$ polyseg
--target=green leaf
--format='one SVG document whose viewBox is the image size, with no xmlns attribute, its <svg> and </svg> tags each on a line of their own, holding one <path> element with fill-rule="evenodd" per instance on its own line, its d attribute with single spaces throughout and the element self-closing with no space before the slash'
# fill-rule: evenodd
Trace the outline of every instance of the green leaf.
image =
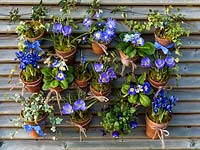
<svg viewBox="0 0 200 150">
<path fill-rule="evenodd" d="M 51 68 L 47 67 L 45 67 L 41 69 L 42 74 L 45 76 L 51 76 Z"/>
<path fill-rule="evenodd" d="M 139 94 L 139 100 L 141 104 L 145 107 L 151 106 L 150 105 L 150 103 L 151 101 L 149 97 L 143 94 Z"/>
<path fill-rule="evenodd" d="M 74 77 L 71 73 L 67 73 L 67 76 L 65 80 L 67 80 L 67 81 L 69 84 L 73 82 L 74 78 Z"/>
<path fill-rule="evenodd" d="M 66 79 L 64 80 L 62 80 L 60 86 L 61 84 L 62 89 L 66 89 L 70 86 L 69 85 Z"/>
<path fill-rule="evenodd" d="M 128 90 L 130 87 L 130 85 L 124 84 L 123 83 L 121 90 L 122 93 L 126 95 L 127 93 L 128 95 Z"/>
<path fill-rule="evenodd" d="M 130 47 L 126 48 L 125 53 L 129 58 L 133 58 L 136 54 L 136 48 L 135 50 L 132 46 L 128 46 Z"/>
<path fill-rule="evenodd" d="M 145 46 L 141 46 L 137 47 L 139 53 L 138 54 L 142 57 L 146 56 L 147 55 L 151 55 L 155 53 L 155 48 L 154 44 L 150 42 L 147 42 L 143 45 Z"/>
<path fill-rule="evenodd" d="M 46 91 L 50 89 L 50 84 L 48 83 L 44 83 L 42 87 L 43 90 Z"/>
<path fill-rule="evenodd" d="M 130 103 L 135 104 L 136 103 L 138 98 L 138 94 L 134 95 L 132 95 L 128 97 L 129 104 Z"/>
<path fill-rule="evenodd" d="M 138 79 L 138 83 L 142 85 L 143 85 L 145 80 L 146 80 L 146 73 L 145 72 L 141 75 L 140 76 Z"/>
<path fill-rule="evenodd" d="M 130 109 L 130 113 L 134 114 L 136 112 L 136 108 L 135 107 L 131 107 Z"/>
<path fill-rule="evenodd" d="M 132 77 L 133 79 L 132 75 L 128 75 L 127 79 L 127 83 L 131 83 L 132 81 Z"/>
<path fill-rule="evenodd" d="M 125 51 L 126 49 L 129 45 L 127 42 L 120 41 L 116 46 L 116 49 L 120 51 Z"/>
<path fill-rule="evenodd" d="M 51 87 L 54 88 L 58 87 L 59 83 L 59 81 L 55 80 L 53 80 L 50 84 Z"/>
</svg>

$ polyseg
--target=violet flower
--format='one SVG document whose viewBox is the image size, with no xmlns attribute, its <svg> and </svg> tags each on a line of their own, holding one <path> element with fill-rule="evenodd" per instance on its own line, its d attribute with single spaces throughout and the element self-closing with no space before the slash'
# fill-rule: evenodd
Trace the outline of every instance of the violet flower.
<svg viewBox="0 0 200 150">
<path fill-rule="evenodd" d="M 99 63 L 94 63 L 94 68 L 97 73 L 104 71 L 103 70 L 103 66 L 104 68 L 103 64 Z"/>
<path fill-rule="evenodd" d="M 102 72 L 104 73 L 101 73 L 98 79 L 98 82 L 102 84 L 106 84 L 106 83 L 110 82 L 110 79 L 107 73 L 106 72 Z"/>
<path fill-rule="evenodd" d="M 160 70 L 161 69 L 164 67 L 165 63 L 165 61 L 161 59 L 157 59 L 155 62 L 156 67 Z"/>
<path fill-rule="evenodd" d="M 74 112 L 71 105 L 68 103 L 66 103 L 63 107 L 62 113 L 65 114 L 72 114 Z"/>
<path fill-rule="evenodd" d="M 119 138 L 119 132 L 117 131 L 113 131 L 112 133 L 112 137 L 117 138 Z"/>
<path fill-rule="evenodd" d="M 78 100 L 74 102 L 73 110 L 77 111 L 78 110 L 85 111 L 87 109 L 85 105 L 85 103 L 82 99 L 78 99 Z"/>
<path fill-rule="evenodd" d="M 114 68 L 108 68 L 107 73 L 110 79 L 112 79 L 116 78 L 116 75 L 113 69 Z"/>
<path fill-rule="evenodd" d="M 166 56 L 165 61 L 166 65 L 171 68 L 175 66 L 175 62 L 174 57 L 170 56 Z"/>
<path fill-rule="evenodd" d="M 142 57 L 141 64 L 142 67 L 146 67 L 150 68 L 152 66 L 151 61 L 148 57 L 144 57 L 143 59 Z"/>
<path fill-rule="evenodd" d="M 62 27 L 63 27 L 61 23 L 55 23 L 53 26 L 53 30 L 51 30 L 55 33 L 60 33 L 62 31 Z"/>
<path fill-rule="evenodd" d="M 70 36 L 72 32 L 72 30 L 71 26 L 65 26 L 62 28 L 62 32 L 64 36 Z"/>
</svg>

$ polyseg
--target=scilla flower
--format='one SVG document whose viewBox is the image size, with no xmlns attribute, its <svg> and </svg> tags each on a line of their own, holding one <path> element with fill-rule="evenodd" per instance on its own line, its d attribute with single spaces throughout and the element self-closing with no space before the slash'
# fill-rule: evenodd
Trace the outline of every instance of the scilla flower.
<svg viewBox="0 0 200 150">
<path fill-rule="evenodd" d="M 161 59 L 157 59 L 155 62 L 155 64 L 158 69 L 162 69 L 164 67 L 165 63 L 165 61 Z"/>
<path fill-rule="evenodd" d="M 66 74 L 65 74 L 61 71 L 59 69 L 57 76 L 56 74 L 56 79 L 60 81 L 65 80 L 66 76 Z"/>
<path fill-rule="evenodd" d="M 165 61 L 166 65 L 171 68 L 175 66 L 175 62 L 174 57 L 170 56 L 166 56 Z"/>
<path fill-rule="evenodd" d="M 148 57 L 144 57 L 143 59 L 142 57 L 141 64 L 142 67 L 146 67 L 150 68 L 152 65 L 151 66 L 151 61 Z"/>
<path fill-rule="evenodd" d="M 65 114 L 72 114 L 74 112 L 72 106 L 68 103 L 66 103 L 63 107 L 62 113 Z"/>
<path fill-rule="evenodd" d="M 62 28 L 62 32 L 64 36 L 70 36 L 72 32 L 72 28 L 69 26 L 65 26 Z"/>
</svg>

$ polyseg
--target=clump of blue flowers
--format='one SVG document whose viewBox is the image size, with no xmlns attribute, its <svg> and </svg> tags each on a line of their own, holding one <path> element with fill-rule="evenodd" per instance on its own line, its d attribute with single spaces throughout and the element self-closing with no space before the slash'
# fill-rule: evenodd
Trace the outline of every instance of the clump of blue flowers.
<svg viewBox="0 0 200 150">
<path fill-rule="evenodd" d="M 164 91 L 162 90 L 161 90 L 158 95 L 154 100 L 152 103 L 152 107 L 151 112 L 148 113 L 150 114 L 148 114 L 151 120 L 157 123 L 164 123 L 168 122 L 171 118 L 172 109 L 176 104 L 176 103 L 178 100 L 179 99 L 173 96 L 166 96 Z"/>
</svg>

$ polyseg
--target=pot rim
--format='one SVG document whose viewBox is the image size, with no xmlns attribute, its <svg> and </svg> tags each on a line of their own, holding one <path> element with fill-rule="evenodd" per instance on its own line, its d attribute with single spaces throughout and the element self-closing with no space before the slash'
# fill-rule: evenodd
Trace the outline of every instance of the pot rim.
<svg viewBox="0 0 200 150">
<path fill-rule="evenodd" d="M 24 81 L 21 77 L 22 71 L 21 69 L 19 76 L 19 77 L 25 85 L 30 84 L 35 84 L 41 81 L 39 80 L 42 80 L 42 75 L 40 71 L 40 75 L 38 79 L 34 81 L 30 82 Z"/>
</svg>

